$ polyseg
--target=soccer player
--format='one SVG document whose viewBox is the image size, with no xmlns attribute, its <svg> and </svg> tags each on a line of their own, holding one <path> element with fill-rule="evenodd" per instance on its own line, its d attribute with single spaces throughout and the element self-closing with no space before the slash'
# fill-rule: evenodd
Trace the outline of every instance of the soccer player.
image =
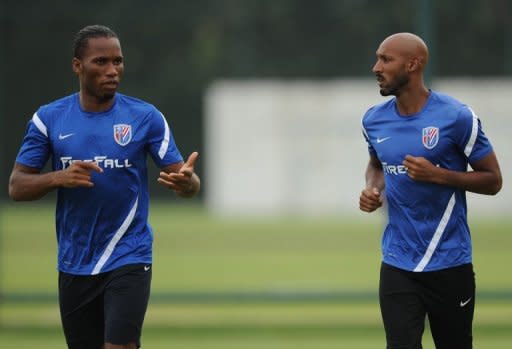
<svg viewBox="0 0 512 349">
<path fill-rule="evenodd" d="M 98 24 L 82 28 L 75 37 L 72 68 L 79 81 L 79 92 L 40 107 L 30 121 L 9 180 L 9 196 L 15 200 L 36 200 L 53 190 L 57 190 L 56 229 L 58 245 L 59 295 L 61 318 L 68 347 L 74 349 L 131 349 L 140 347 L 141 330 L 150 292 L 152 257 L 152 230 L 148 223 L 148 177 L 146 163 L 147 154 L 162 169 L 157 182 L 186 198 L 192 197 L 200 190 L 200 181 L 193 169 L 199 153 L 193 152 L 185 163 L 177 148 L 167 121 L 161 112 L 152 105 L 117 92 L 124 68 L 123 56 L 118 36 L 109 28 Z M 42 172 L 43 168 L 51 156 L 52 172 Z"/>
<path fill-rule="evenodd" d="M 382 95 L 395 97 L 369 109 L 362 119 L 362 130 L 368 145 L 370 157 L 366 172 L 366 187 L 361 192 L 359 204 L 362 211 L 372 212 L 387 202 L 388 220 L 382 239 L 383 260 L 381 265 L 379 294 L 381 311 L 389 349 L 414 349 L 422 347 L 421 340 L 427 315 L 433 338 L 437 349 L 461 349 L 472 348 L 472 324 L 475 301 L 475 281 L 472 263 L 472 248 L 467 219 L 465 191 L 491 195 L 498 193 L 502 185 L 501 173 L 493 148 L 482 130 L 481 123 L 473 110 L 450 96 L 428 89 L 423 82 L 423 72 L 428 60 L 428 49 L 422 39 L 410 33 L 399 33 L 387 37 L 380 45 L 376 53 L 377 60 L 373 68 Z M 469 163 L 473 171 L 466 170 Z"/>
</svg>

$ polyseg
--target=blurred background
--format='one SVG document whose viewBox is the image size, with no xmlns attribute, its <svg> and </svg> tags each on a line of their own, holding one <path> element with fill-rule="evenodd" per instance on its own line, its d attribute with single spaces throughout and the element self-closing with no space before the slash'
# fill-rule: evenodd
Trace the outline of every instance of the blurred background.
<svg viewBox="0 0 512 349">
<path fill-rule="evenodd" d="M 357 210 L 357 203 L 368 155 L 360 130 L 360 119 L 368 107 L 382 101 L 371 71 L 379 42 L 392 33 L 406 31 L 422 35 L 430 49 L 431 59 L 426 76 L 429 86 L 451 95 L 473 107 L 497 153 L 504 177 L 504 189 L 495 197 L 468 195 L 470 222 L 472 226 L 479 301 L 475 315 L 475 346 L 489 348 L 508 348 L 512 339 L 512 278 L 507 268 L 512 262 L 511 208 L 512 192 L 508 186 L 511 163 L 509 133 L 512 126 L 509 110 L 512 87 L 512 0 L 398 0 L 390 2 L 370 0 L 289 0 L 108 1 L 0 1 L 0 182 L 4 184 L 0 193 L 0 347 L 64 348 L 56 297 L 56 261 L 53 213 L 55 194 L 34 203 L 11 203 L 7 196 L 8 177 L 28 121 L 39 106 L 76 91 L 79 84 L 71 71 L 72 41 L 75 33 L 88 24 L 106 24 L 119 35 L 125 59 L 125 73 L 120 92 L 151 102 L 165 114 L 184 157 L 197 149 L 201 155 L 197 169 L 204 186 L 197 200 L 181 201 L 151 183 L 151 223 L 155 231 L 155 263 L 152 301 L 147 316 L 143 342 L 147 348 L 382 348 L 384 337 L 376 298 L 383 214 L 364 215 Z M 424 348 L 434 348 L 427 334 Z M 152 176 L 156 179 L 157 169 L 150 163 Z"/>
</svg>

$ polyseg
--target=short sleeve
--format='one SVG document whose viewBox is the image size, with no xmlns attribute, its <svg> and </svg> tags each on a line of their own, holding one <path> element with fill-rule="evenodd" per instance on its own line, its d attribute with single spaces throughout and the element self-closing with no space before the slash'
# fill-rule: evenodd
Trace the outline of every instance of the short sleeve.
<svg viewBox="0 0 512 349">
<path fill-rule="evenodd" d="M 148 131 L 147 144 L 148 149 L 156 165 L 161 168 L 184 160 L 177 147 L 171 130 L 163 114 L 155 109 L 150 113 L 148 122 L 150 123 Z"/>
<path fill-rule="evenodd" d="M 34 168 L 41 169 L 44 167 L 50 156 L 51 148 L 47 128 L 43 119 L 40 115 L 42 111 L 38 110 L 33 116 L 29 122 L 26 131 L 21 147 L 16 158 L 16 162 L 23 165 Z"/>
<path fill-rule="evenodd" d="M 368 113 L 367 111 L 363 117 L 361 121 L 361 130 L 364 138 L 367 143 L 368 147 L 368 152 L 372 155 L 376 155 L 376 152 L 371 143 L 370 140 L 369 136 L 365 127 L 364 122 L 365 118 Z"/>
<path fill-rule="evenodd" d="M 482 128 L 481 122 L 477 116 L 471 108 L 464 106 L 459 113 L 457 120 L 456 130 L 458 136 L 456 140 L 458 146 L 467 158 L 469 163 L 472 163 L 481 159 L 491 153 L 493 149 L 491 144 L 484 132 Z"/>
</svg>

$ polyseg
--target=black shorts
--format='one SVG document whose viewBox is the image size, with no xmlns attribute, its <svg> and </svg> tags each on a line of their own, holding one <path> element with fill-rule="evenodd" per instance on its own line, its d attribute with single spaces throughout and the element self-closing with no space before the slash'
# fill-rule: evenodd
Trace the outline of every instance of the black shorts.
<svg viewBox="0 0 512 349">
<path fill-rule="evenodd" d="M 426 316 L 428 317 L 433 339 L 437 349 L 472 349 L 472 325 L 475 301 L 475 280 L 472 263 L 432 272 L 414 272 L 402 270 L 383 263 L 381 267 L 379 296 L 381 311 L 385 329 L 388 349 L 420 349 Z"/>
<path fill-rule="evenodd" d="M 61 318 L 67 343 L 70 349 L 100 349 L 105 342 L 122 345 L 134 342 L 140 348 L 140 339 L 143 321 L 149 299 L 151 279 L 151 265 L 138 264 L 124 266 L 112 271 L 95 275 L 76 275 L 59 272 L 59 298 Z"/>
</svg>

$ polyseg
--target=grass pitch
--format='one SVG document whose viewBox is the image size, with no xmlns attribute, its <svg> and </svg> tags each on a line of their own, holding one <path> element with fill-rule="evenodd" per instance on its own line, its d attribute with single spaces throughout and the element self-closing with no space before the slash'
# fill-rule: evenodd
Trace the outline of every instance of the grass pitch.
<svg viewBox="0 0 512 349">
<path fill-rule="evenodd" d="M 369 349 L 384 347 L 384 337 L 376 296 L 380 256 L 380 236 L 382 217 L 354 212 L 354 217 L 305 217 L 220 218 L 211 216 L 202 208 L 156 203 L 151 210 L 151 220 L 155 236 L 153 296 L 148 310 L 143 337 L 143 348 L 214 349 L 274 349 L 330 348 Z M 0 312 L 0 347 L 65 349 L 56 300 L 56 248 L 52 205 L 17 203 L 2 207 L 0 220 L 0 290 L 4 296 Z M 512 220 L 505 219 L 471 221 L 474 245 L 474 260 L 479 298 L 475 314 L 475 347 L 489 349 L 508 348 L 512 340 L 512 280 L 507 269 L 511 264 Z M 424 339 L 424 349 L 434 348 L 427 329 Z M 310 298 L 293 298 L 298 295 L 314 295 Z M 331 298 L 324 296 L 334 293 L 342 296 Z M 236 298 L 229 295 L 250 296 Z"/>
</svg>

